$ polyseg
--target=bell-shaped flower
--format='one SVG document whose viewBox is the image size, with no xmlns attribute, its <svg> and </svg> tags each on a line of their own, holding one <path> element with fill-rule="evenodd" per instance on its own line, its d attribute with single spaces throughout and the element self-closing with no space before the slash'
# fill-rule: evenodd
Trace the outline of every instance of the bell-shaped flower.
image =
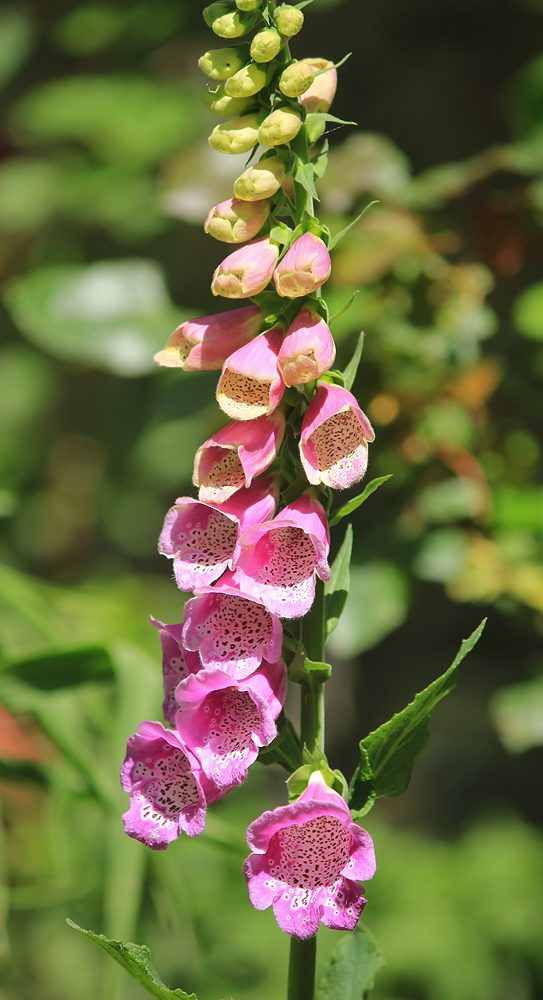
<svg viewBox="0 0 543 1000">
<path fill-rule="evenodd" d="M 314 772 L 306 789 L 295 803 L 264 812 L 247 830 L 247 843 L 252 852 L 245 862 L 244 870 L 251 902 L 256 909 L 263 910 L 271 905 L 279 927 L 286 933 L 301 939 L 312 937 L 318 931 L 320 921 L 329 928 L 353 930 L 366 903 L 363 887 L 356 880 L 373 878 L 376 866 L 372 840 L 368 833 L 353 822 L 349 809 L 340 795 L 326 785 L 320 772 Z"/>
<path fill-rule="evenodd" d="M 296 240 L 279 263 L 273 275 L 278 294 L 284 297 L 297 297 L 309 295 L 318 289 L 329 277 L 331 270 L 331 262 L 329 252 L 323 240 L 308 231 Z"/>
<path fill-rule="evenodd" d="M 204 231 L 218 240 L 229 243 L 240 243 L 254 238 L 268 218 L 270 208 L 270 200 L 262 200 L 252 202 L 235 198 L 230 198 L 211 209 L 204 225 Z"/>
<path fill-rule="evenodd" d="M 226 573 L 214 587 L 198 588 L 194 597 L 185 603 L 184 614 L 183 644 L 187 649 L 198 651 L 204 667 L 218 667 L 229 673 L 236 679 L 242 679 L 253 673 L 264 659 L 271 663 L 277 662 L 281 656 L 282 636 L 282 627 L 279 619 L 270 613 L 262 602 L 243 593 L 239 588 L 234 574 Z"/>
<path fill-rule="evenodd" d="M 288 108 L 278 109 L 269 114 L 262 122 L 258 131 L 258 140 L 262 146 L 275 146 L 288 143 L 297 135 L 301 127 L 301 113 L 290 106 Z"/>
<path fill-rule="evenodd" d="M 257 164 L 246 169 L 234 183 L 234 193 L 237 198 L 249 202 L 259 201 L 270 197 L 278 191 L 286 177 L 286 161 L 279 156 L 273 155 L 261 159 Z"/>
<path fill-rule="evenodd" d="M 251 62 L 238 71 L 232 76 L 228 80 L 225 85 L 226 93 L 231 95 L 234 98 L 249 98 L 257 94 L 266 86 L 267 80 L 267 71 L 255 62 Z"/>
<path fill-rule="evenodd" d="M 235 97 L 231 95 L 226 91 L 224 83 L 215 83 L 204 90 L 201 96 L 201 102 L 209 111 L 221 117 L 231 117 L 244 115 L 255 107 L 255 101 L 250 97 Z"/>
<path fill-rule="evenodd" d="M 179 685 L 176 694 L 179 710 L 176 716 L 176 727 L 182 739 L 193 749 L 207 777 L 219 787 L 241 784 L 246 779 L 248 768 L 257 759 L 259 747 L 268 746 L 277 734 L 275 721 L 284 704 L 287 686 L 287 677 L 285 663 L 281 659 L 274 664 L 262 662 L 259 668 L 247 678 L 235 681 L 229 673 L 217 667 L 206 668 L 182 681 Z"/>
<path fill-rule="evenodd" d="M 334 341 L 326 323 L 315 310 L 306 305 L 300 311 L 289 328 L 279 351 L 278 366 L 286 386 L 303 384 L 317 379 L 332 367 L 336 354 Z"/>
<path fill-rule="evenodd" d="M 279 52 L 283 43 L 280 33 L 272 27 L 268 27 L 261 30 L 253 37 L 250 48 L 250 53 L 253 60 L 258 63 L 263 63 L 270 62 Z"/>
<path fill-rule="evenodd" d="M 234 421 L 223 428 L 203 444 L 198 450 L 195 457 L 193 480 L 194 485 L 199 487 L 199 499 L 206 503 L 222 504 L 239 489 L 250 486 L 253 479 L 268 468 L 276 456 L 282 442 L 285 428 L 285 416 L 278 408 L 269 416 L 258 418 L 249 422 Z"/>
<path fill-rule="evenodd" d="M 304 22 L 304 16 L 302 11 L 294 6 L 286 4 L 276 7 L 274 14 L 274 20 L 277 27 L 281 34 L 287 37 L 292 37 L 300 31 Z"/>
<path fill-rule="evenodd" d="M 231 298 L 245 298 L 254 296 L 264 290 L 271 279 L 277 261 L 279 250 L 278 245 L 266 237 L 260 237 L 235 251 L 224 259 L 214 273 L 211 288 L 213 294 Z"/>
<path fill-rule="evenodd" d="M 337 84 L 337 73 L 333 63 L 323 58 L 307 58 L 302 61 L 311 68 L 315 74 L 313 83 L 299 99 L 309 113 L 328 111 L 335 96 Z"/>
<path fill-rule="evenodd" d="M 235 565 L 240 587 L 247 593 L 260 598 L 272 613 L 283 618 L 297 618 L 306 614 L 314 601 L 316 576 L 325 581 L 330 579 L 331 571 L 327 560 L 330 544 L 328 524 L 325 512 L 321 504 L 306 492 L 296 500 L 284 508 L 273 520 L 253 526 L 244 533 L 240 540 L 240 552 Z"/>
<path fill-rule="evenodd" d="M 164 849 L 184 831 L 191 837 L 202 833 L 205 825 L 206 805 L 225 794 L 228 789 L 215 786 L 204 774 L 195 755 L 182 741 L 176 731 L 167 729 L 159 722 L 144 721 L 128 740 L 126 757 L 121 769 L 121 782 L 123 790 L 130 793 L 130 808 L 123 816 L 125 832 L 155 850 Z"/>
<path fill-rule="evenodd" d="M 252 29 L 258 20 L 259 15 L 258 11 L 254 10 L 248 12 L 237 10 L 232 11 L 230 3 L 219 0 L 203 9 L 202 14 L 207 25 L 219 36 L 223 38 L 234 38 L 242 36 Z"/>
<path fill-rule="evenodd" d="M 199 58 L 198 63 L 199 68 L 211 79 L 221 81 L 226 80 L 244 66 L 249 56 L 249 45 L 242 43 L 236 46 L 226 47 L 207 51 L 204 55 Z"/>
<path fill-rule="evenodd" d="M 182 643 L 182 624 L 168 625 L 155 619 L 151 615 L 151 623 L 158 628 L 162 651 L 162 665 L 164 694 L 163 709 L 164 719 L 173 727 L 175 723 L 175 714 L 178 706 L 175 700 L 175 690 L 180 681 L 190 674 L 198 672 L 203 667 L 198 653 L 184 649 Z"/>
<path fill-rule="evenodd" d="M 217 388 L 217 400 L 222 410 L 233 419 L 247 421 L 273 412 L 281 400 L 286 385 L 278 369 L 277 360 L 283 337 L 283 329 L 278 326 L 262 333 L 252 341 L 232 354 L 225 362 Z"/>
<path fill-rule="evenodd" d="M 183 323 L 176 329 L 167 342 L 165 348 L 154 356 L 155 363 L 165 367 L 179 367 L 187 371 L 211 371 L 220 369 L 229 355 L 247 343 L 257 335 L 260 322 L 264 314 L 257 306 L 249 306 L 238 309 L 190 320 Z"/>
<path fill-rule="evenodd" d="M 258 131 L 261 120 L 261 114 L 254 113 L 241 116 L 216 126 L 209 137 L 208 144 L 218 151 L 229 154 L 238 154 L 247 152 L 259 142 Z"/>
<path fill-rule="evenodd" d="M 272 516 L 278 502 L 278 486 L 275 477 L 269 476 L 256 480 L 251 487 L 238 491 L 221 505 L 204 503 L 189 497 L 179 498 L 166 516 L 163 529 L 159 538 L 158 551 L 172 560 L 177 586 L 184 591 L 191 591 L 198 587 L 209 585 L 218 579 L 232 563 L 236 556 L 240 534 L 253 525 Z"/>
<path fill-rule="evenodd" d="M 349 391 L 339 386 L 324 383 L 319 385 L 304 416 L 299 446 L 300 457 L 309 482 L 315 484 L 322 483 L 334 489 L 345 489 L 357 482 L 364 476 L 367 467 L 368 453 L 368 443 L 374 440 L 374 431 L 367 417 L 360 408 L 356 399 Z"/>
<path fill-rule="evenodd" d="M 286 96 L 293 99 L 298 97 L 305 93 L 310 87 L 314 80 L 314 72 L 307 60 L 293 61 L 282 73 L 278 85 L 281 92 Z"/>
</svg>

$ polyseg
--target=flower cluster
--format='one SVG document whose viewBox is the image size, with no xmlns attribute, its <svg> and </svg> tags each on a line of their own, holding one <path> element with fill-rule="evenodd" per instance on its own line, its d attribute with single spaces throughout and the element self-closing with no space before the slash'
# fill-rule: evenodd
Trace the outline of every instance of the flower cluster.
<svg viewBox="0 0 543 1000">
<path fill-rule="evenodd" d="M 126 833 L 159 850 L 184 831 L 192 837 L 203 831 L 207 806 L 244 781 L 259 752 L 274 740 L 287 686 L 281 619 L 300 619 L 312 608 L 317 580 L 330 580 L 328 511 L 332 491 L 350 487 L 364 476 L 373 429 L 354 396 L 331 371 L 336 351 L 320 289 L 331 273 L 326 231 L 315 223 L 307 190 L 298 180 L 300 166 L 311 169 L 311 144 L 319 141 L 336 86 L 336 70 L 327 59 L 291 60 L 287 40 L 301 28 L 304 16 L 299 8 L 256 0 L 226 0 L 206 7 L 203 18 L 219 37 L 236 40 L 264 22 L 250 42 L 207 51 L 198 64 L 212 81 L 203 101 L 212 112 L 231 119 L 213 129 L 209 143 L 228 155 L 264 147 L 261 157 L 236 180 L 232 197 L 210 209 L 204 230 L 219 241 L 243 245 L 226 256 L 213 275 L 212 294 L 231 299 L 253 299 L 250 305 L 182 323 L 155 358 L 158 365 L 219 372 L 216 397 L 229 422 L 196 451 L 193 479 L 199 497 L 179 497 L 166 515 L 158 550 L 171 560 L 178 589 L 194 594 L 184 605 L 184 623 L 169 625 L 155 621 L 162 645 L 165 725 L 145 721 L 129 740 L 120 780 L 132 799 L 124 817 Z M 315 771 L 297 802 L 264 814 L 247 831 L 251 855 L 244 866 L 251 900 L 258 909 L 272 904 L 281 929 L 300 938 L 314 935 L 320 921 L 331 927 L 354 927 L 365 901 L 357 879 L 372 877 L 375 865 L 371 837 L 354 824 L 345 801 Z M 291 217 L 293 230 L 280 220 Z"/>
</svg>

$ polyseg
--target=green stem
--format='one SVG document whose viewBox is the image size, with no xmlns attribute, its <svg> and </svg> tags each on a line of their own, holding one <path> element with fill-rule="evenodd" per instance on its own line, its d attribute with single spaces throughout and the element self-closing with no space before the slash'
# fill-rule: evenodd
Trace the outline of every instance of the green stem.
<svg viewBox="0 0 543 1000">
<path fill-rule="evenodd" d="M 313 200 L 302 185 L 294 180 L 295 209 L 294 218 L 295 226 L 301 222 L 304 213 L 305 211 L 312 217 L 314 212 Z M 290 143 L 290 148 L 299 158 L 304 165 L 309 162 L 309 149 L 306 126 L 302 126 L 298 134 Z"/>
<path fill-rule="evenodd" d="M 300 729 L 301 743 L 306 745 L 309 751 L 313 752 L 317 747 L 324 752 L 325 709 L 324 702 L 324 684 L 315 684 L 311 686 L 301 685 L 301 712 Z M 308 658 L 316 662 L 322 662 L 324 658 L 324 583 L 317 578 L 315 598 L 310 610 L 302 621 L 302 638 Z"/>
<path fill-rule="evenodd" d="M 291 938 L 289 967 L 287 1000 L 313 1000 L 315 987 L 315 970 L 317 935 L 307 939 Z"/>
</svg>

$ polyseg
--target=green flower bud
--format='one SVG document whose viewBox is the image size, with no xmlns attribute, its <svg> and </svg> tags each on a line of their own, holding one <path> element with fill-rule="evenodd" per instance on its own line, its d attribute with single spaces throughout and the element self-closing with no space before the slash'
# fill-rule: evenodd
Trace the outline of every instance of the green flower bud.
<svg viewBox="0 0 543 1000">
<path fill-rule="evenodd" d="M 249 46 L 246 44 L 241 44 L 237 46 L 229 47 L 207 51 L 198 61 L 198 66 L 207 76 L 214 80 L 226 80 L 244 66 L 248 59 L 249 55 Z"/>
<path fill-rule="evenodd" d="M 265 28 L 256 34 L 252 40 L 250 50 L 251 56 L 256 63 L 268 62 L 275 58 L 282 46 L 282 40 L 279 32 L 272 28 Z"/>
<path fill-rule="evenodd" d="M 309 145 L 312 145 L 320 139 L 324 132 L 327 124 L 323 121 L 306 124 L 307 137 Z"/>
<path fill-rule="evenodd" d="M 230 154 L 244 153 L 253 148 L 259 141 L 259 134 L 260 114 L 252 113 L 232 120 L 216 126 L 208 140 L 209 145 L 219 151 Z"/>
<path fill-rule="evenodd" d="M 275 23 L 281 34 L 290 37 L 296 35 L 301 29 L 304 22 L 304 16 L 301 10 L 290 5 L 284 4 L 276 9 L 274 16 Z"/>
<path fill-rule="evenodd" d="M 227 117 L 232 117 L 242 115 L 254 107 L 255 102 L 250 98 L 241 98 L 234 97 L 226 93 L 224 83 L 218 83 L 213 87 L 204 91 L 201 97 L 202 102 L 207 109 L 218 116 Z"/>
<path fill-rule="evenodd" d="M 269 146 L 274 146 L 287 143 L 293 139 L 298 133 L 301 127 L 301 114 L 293 109 L 289 108 L 288 110 L 277 110 L 268 115 L 262 123 L 258 131 L 258 140 L 262 145 Z"/>
<path fill-rule="evenodd" d="M 256 94 L 266 85 L 267 79 L 267 72 L 256 63 L 252 62 L 240 70 L 227 80 L 225 85 L 226 93 L 231 95 L 234 98 L 250 97 Z"/>
<path fill-rule="evenodd" d="M 234 187 L 235 198 L 246 201 L 259 201 L 270 197 L 278 191 L 286 175 L 286 163 L 280 156 L 271 156 L 260 160 L 257 164 L 244 171 L 236 181 Z"/>
<path fill-rule="evenodd" d="M 298 61 L 290 64 L 282 73 L 279 82 L 279 90 L 286 96 L 290 98 L 297 98 L 306 92 L 314 81 L 314 73 L 311 67 L 305 61 Z"/>
<path fill-rule="evenodd" d="M 254 10 L 258 8 L 262 5 L 262 0 L 235 0 L 237 8 L 243 11 L 250 11 Z"/>
<path fill-rule="evenodd" d="M 244 35 L 254 27 L 260 15 L 257 11 L 244 12 L 237 10 L 232 11 L 230 3 L 218 1 L 204 9 L 203 14 L 205 21 L 218 36 L 225 38 L 235 38 Z"/>
</svg>

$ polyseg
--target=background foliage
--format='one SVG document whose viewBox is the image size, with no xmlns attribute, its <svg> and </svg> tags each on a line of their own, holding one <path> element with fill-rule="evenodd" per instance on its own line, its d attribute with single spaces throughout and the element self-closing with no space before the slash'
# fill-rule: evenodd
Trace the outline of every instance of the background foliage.
<svg viewBox="0 0 543 1000">
<path fill-rule="evenodd" d="M 176 496 L 189 491 L 193 452 L 222 420 L 213 398 L 217 375 L 155 371 L 151 358 L 180 319 L 214 311 L 209 276 L 225 253 L 200 227 L 210 205 L 227 197 L 245 158 L 219 156 L 206 145 L 214 120 L 198 102 L 203 81 L 195 60 L 210 44 L 198 5 L 182 0 L 53 1 L 0 4 L 0 267 L 3 307 L 0 323 L 0 578 L 1 1000 L 136 1000 L 142 991 L 63 923 L 66 916 L 113 937 L 147 941 L 164 981 L 208 1000 L 225 996 L 271 1000 L 283 990 L 287 948 L 269 912 L 254 916 L 240 871 L 247 822 L 285 796 L 280 769 L 253 767 L 248 784 L 211 809 L 205 835 L 155 855 L 122 834 L 119 814 L 126 806 L 116 778 L 127 738 L 143 717 L 160 717 L 159 643 L 147 615 L 178 622 L 183 602 L 155 548 L 164 513 Z M 543 996 L 542 832 L 543 658 L 543 511 L 541 389 L 543 374 L 543 72 L 541 0 L 382 0 L 378 3 L 314 1 L 297 47 L 337 60 L 355 50 L 341 72 L 336 113 L 360 124 L 332 131 L 330 167 L 320 185 L 324 221 L 337 233 L 373 198 L 379 201 L 337 247 L 327 296 L 332 314 L 355 302 L 332 324 L 342 367 L 365 329 L 364 363 L 353 389 L 378 430 L 370 457 L 371 476 L 394 475 L 353 515 L 355 560 L 346 612 L 330 641 L 329 760 L 350 775 L 357 764 L 357 743 L 448 667 L 461 640 L 489 613 L 485 635 L 461 669 L 458 689 L 434 712 L 432 738 L 403 797 L 380 801 L 366 822 L 378 845 L 379 871 L 370 887 L 366 920 L 387 960 L 374 988 L 376 1000 L 533 1000 Z M 323 932 L 321 965 L 338 936 Z"/>
</svg>

